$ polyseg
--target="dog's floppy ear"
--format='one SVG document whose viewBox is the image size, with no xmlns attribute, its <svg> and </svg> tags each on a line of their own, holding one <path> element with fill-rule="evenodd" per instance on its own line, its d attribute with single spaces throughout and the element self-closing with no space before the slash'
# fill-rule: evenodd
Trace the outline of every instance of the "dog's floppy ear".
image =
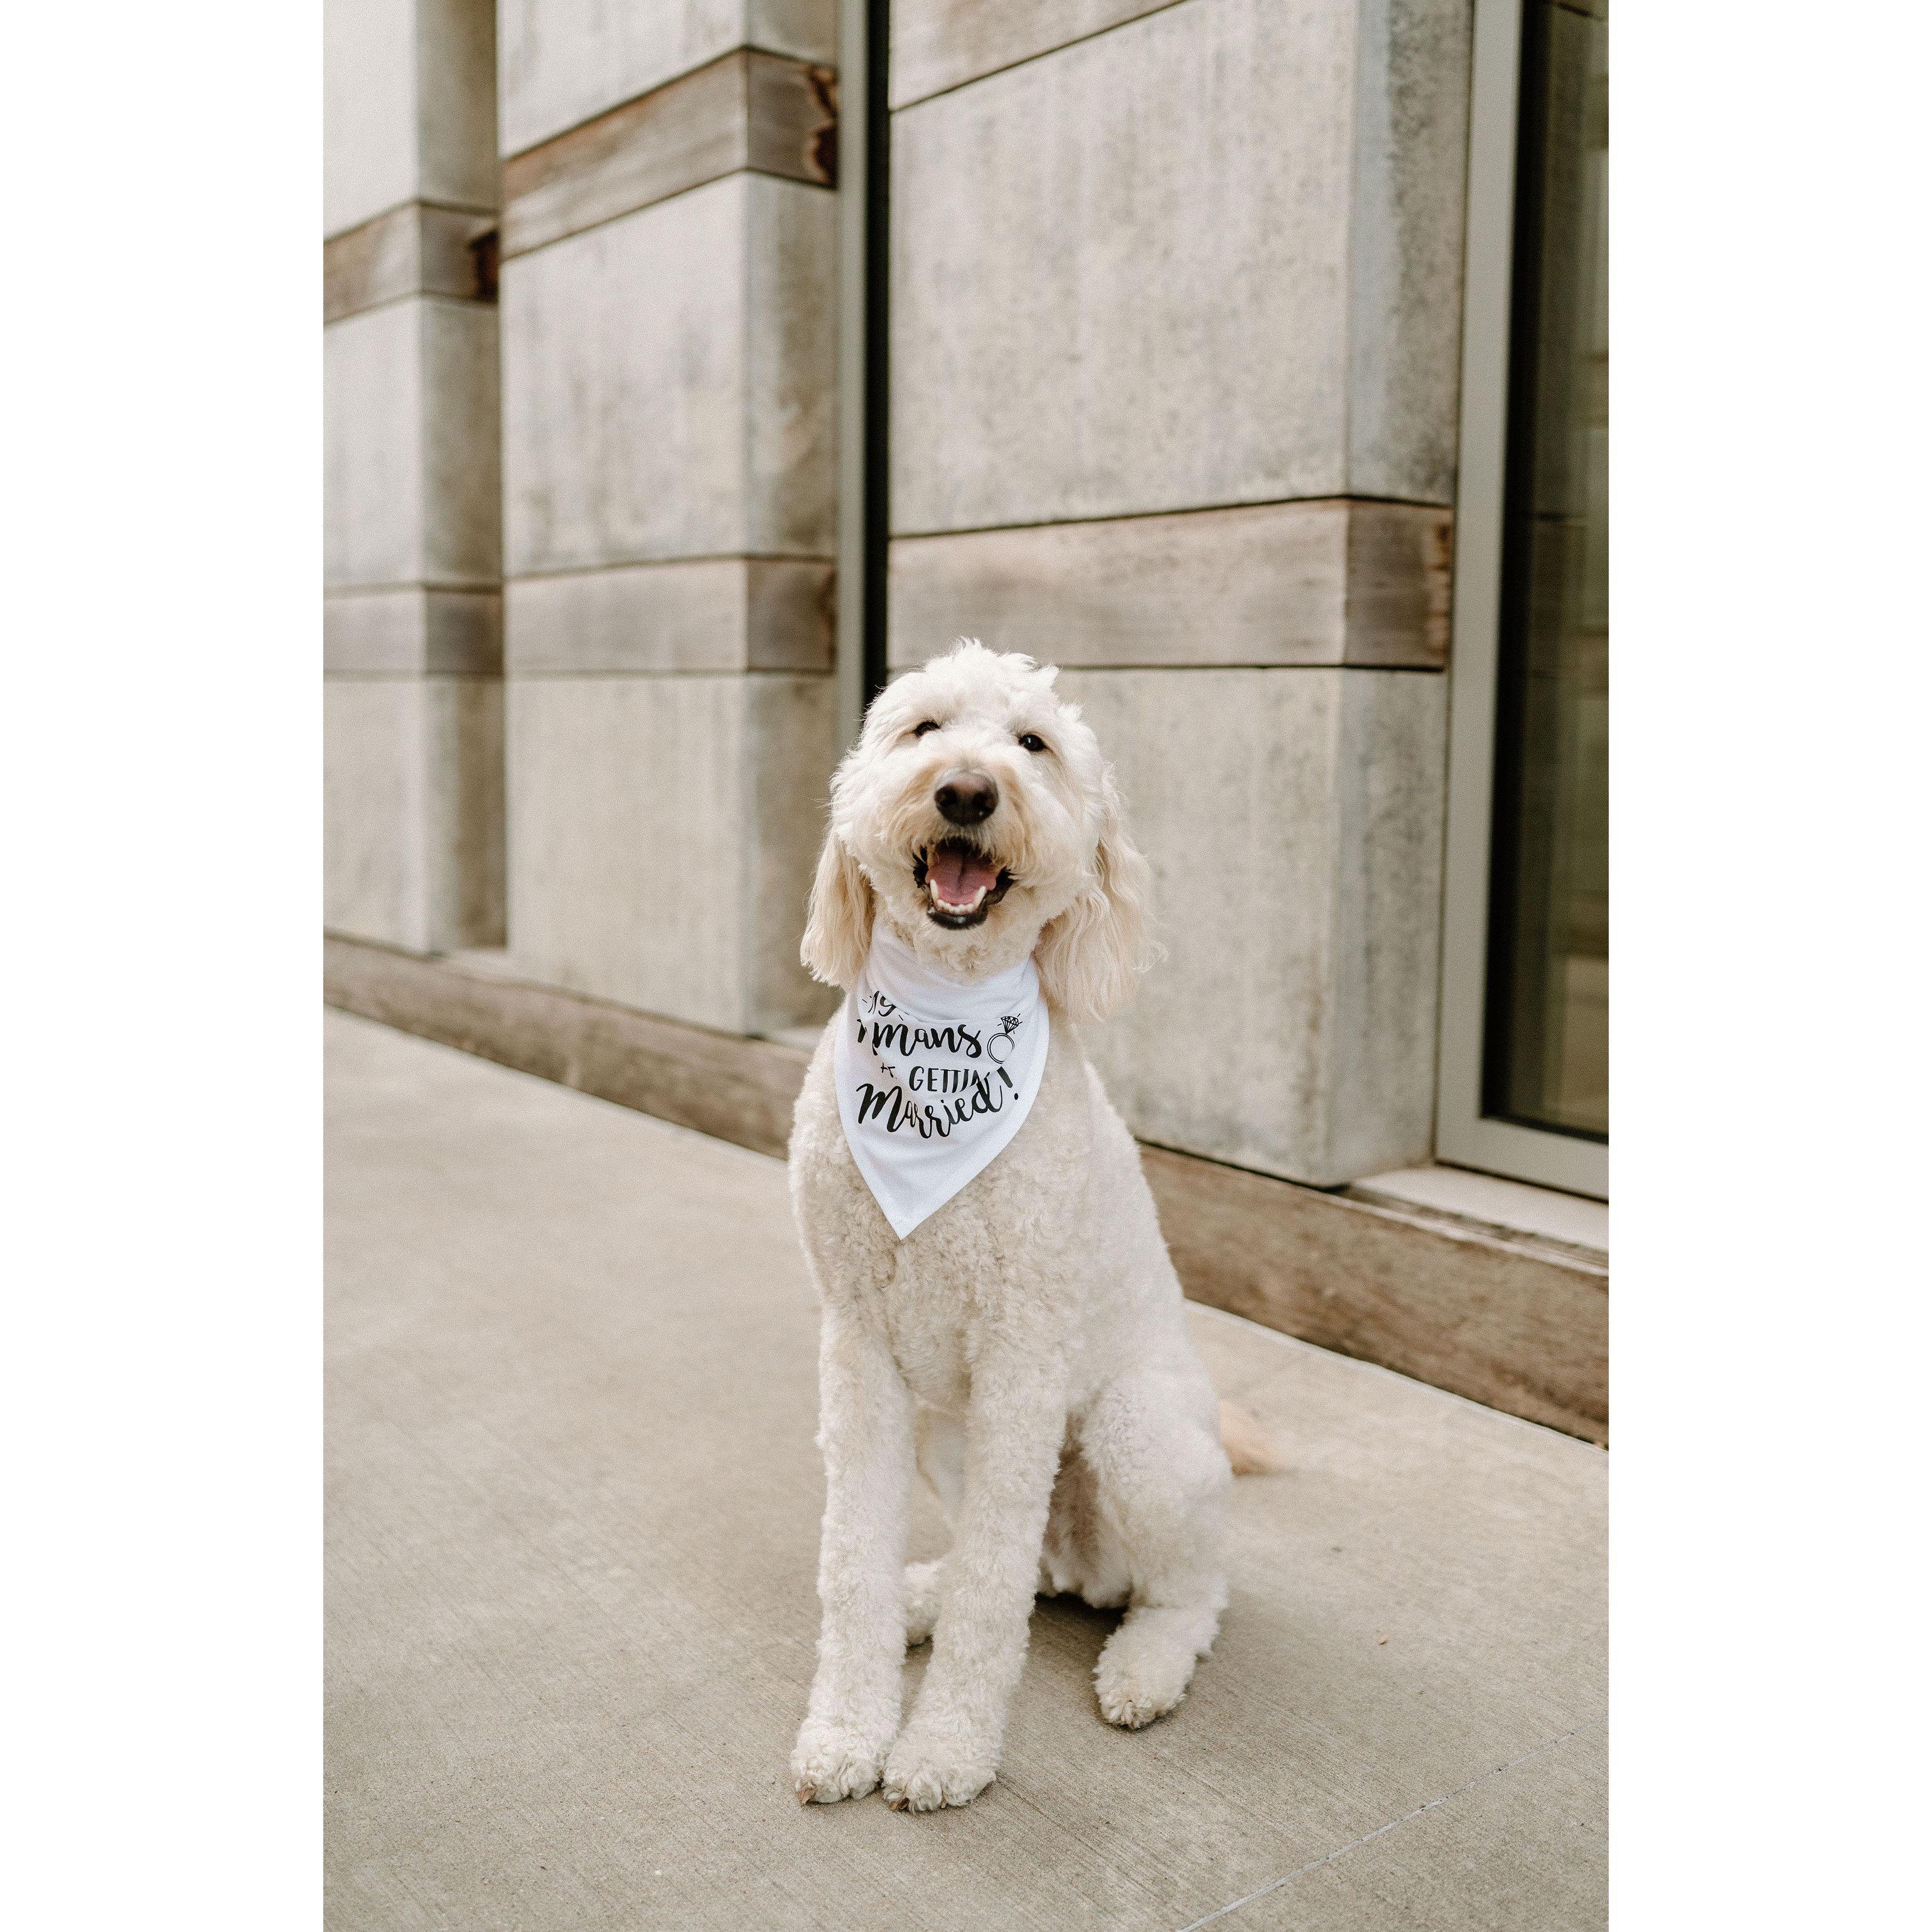
<svg viewBox="0 0 1932 1932">
<path fill-rule="evenodd" d="M 801 961 L 814 979 L 827 984 L 849 988 L 855 984 L 870 949 L 873 913 L 871 885 L 834 828 L 828 828 L 810 896 L 808 922 L 800 948 Z"/>
<path fill-rule="evenodd" d="M 1093 871 L 1071 907 L 1047 925 L 1036 953 L 1036 964 L 1049 999 L 1077 1022 L 1103 1019 L 1123 1001 L 1157 953 L 1145 935 L 1145 909 L 1150 868 L 1126 832 L 1119 794 L 1110 770 L 1103 774 L 1100 787 L 1101 829 Z"/>
</svg>

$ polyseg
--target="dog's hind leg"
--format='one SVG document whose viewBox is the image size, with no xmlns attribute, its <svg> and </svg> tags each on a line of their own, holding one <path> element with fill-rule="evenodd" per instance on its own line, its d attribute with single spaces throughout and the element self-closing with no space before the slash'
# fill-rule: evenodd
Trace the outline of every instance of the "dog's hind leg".
<svg viewBox="0 0 1932 1932">
<path fill-rule="evenodd" d="M 916 1648 L 928 1640 L 937 1622 L 944 1599 L 945 1558 L 908 1564 L 905 1569 L 906 1646 Z"/>
<path fill-rule="evenodd" d="M 1081 1450 L 1097 1479 L 1100 1508 L 1123 1544 L 1130 1580 L 1128 1613 L 1103 1650 L 1094 1672 L 1100 1712 L 1110 1723 L 1136 1729 L 1170 1712 L 1184 1697 L 1198 1659 L 1210 1651 L 1227 1597 L 1221 1565 L 1230 1469 L 1219 1442 L 1212 1391 L 1188 1378 L 1152 1371 L 1118 1379 L 1090 1405 L 1080 1424 Z"/>
<path fill-rule="evenodd" d="M 1127 1603 L 1130 1580 L 1124 1540 L 1101 1506 L 1098 1478 L 1080 1450 L 1077 1430 L 1070 1431 L 1053 1492 L 1042 1552 L 1040 1589 L 1042 1594 L 1076 1594 L 1093 1608 L 1118 1609 Z"/>
<path fill-rule="evenodd" d="M 957 1417 L 923 1406 L 916 1413 L 915 1427 L 918 1468 L 937 1498 L 950 1525 L 958 1520 L 964 1489 L 964 1436 L 963 1424 Z M 944 1600 L 946 1563 L 944 1558 L 908 1564 L 904 1570 L 907 1647 L 916 1647 L 930 1639 Z"/>
</svg>

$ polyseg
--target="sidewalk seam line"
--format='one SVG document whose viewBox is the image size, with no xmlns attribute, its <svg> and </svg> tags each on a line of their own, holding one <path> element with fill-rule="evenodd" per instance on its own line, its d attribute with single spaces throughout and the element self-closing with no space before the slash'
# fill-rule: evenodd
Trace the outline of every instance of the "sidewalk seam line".
<svg viewBox="0 0 1932 1932">
<path fill-rule="evenodd" d="M 1285 1886 L 1295 1879 L 1332 1862 L 1479 1785 L 1605 1723 L 1606 1713 L 1564 1733 L 1378 1827 L 1322 1856 L 1310 1861 L 1258 1889 L 1232 1901 L 1178 1929 L 1178 1932 L 1199 1932 L 1199 1929 Z"/>
</svg>

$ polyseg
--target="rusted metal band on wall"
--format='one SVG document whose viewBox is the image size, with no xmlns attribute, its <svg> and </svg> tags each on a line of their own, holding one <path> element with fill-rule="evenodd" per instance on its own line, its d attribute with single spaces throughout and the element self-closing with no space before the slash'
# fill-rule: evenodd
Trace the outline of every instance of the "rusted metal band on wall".
<svg viewBox="0 0 1932 1932">
<path fill-rule="evenodd" d="M 507 260 L 735 172 L 750 170 L 830 188 L 836 184 L 838 87 L 833 70 L 747 48 L 739 50 L 506 160 L 503 170 L 503 254 Z"/>
<path fill-rule="evenodd" d="M 494 302 L 496 294 L 496 216 L 493 213 L 412 200 L 324 242 L 325 323 L 332 322 L 386 302 L 411 296 L 433 295 L 476 302 Z"/>
<path fill-rule="evenodd" d="M 893 665 L 919 663 L 957 634 L 974 634 L 1072 669 L 1316 665 L 1438 670 L 1446 662 L 1450 610 L 1451 513 L 1436 506 L 1334 498 L 893 538 L 889 551 L 888 586 Z"/>
</svg>

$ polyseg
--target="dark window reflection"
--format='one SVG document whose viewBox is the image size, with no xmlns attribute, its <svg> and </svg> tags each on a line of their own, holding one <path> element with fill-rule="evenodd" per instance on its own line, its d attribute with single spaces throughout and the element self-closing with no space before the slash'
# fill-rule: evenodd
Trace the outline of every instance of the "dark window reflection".
<svg viewBox="0 0 1932 1932">
<path fill-rule="evenodd" d="M 1607 1133 L 1606 64 L 1606 0 L 1559 4 L 1531 0 L 1525 13 L 1503 569 L 1490 974 L 1485 1042 L 1485 1112 L 1530 1124 L 1602 1139 Z"/>
</svg>

